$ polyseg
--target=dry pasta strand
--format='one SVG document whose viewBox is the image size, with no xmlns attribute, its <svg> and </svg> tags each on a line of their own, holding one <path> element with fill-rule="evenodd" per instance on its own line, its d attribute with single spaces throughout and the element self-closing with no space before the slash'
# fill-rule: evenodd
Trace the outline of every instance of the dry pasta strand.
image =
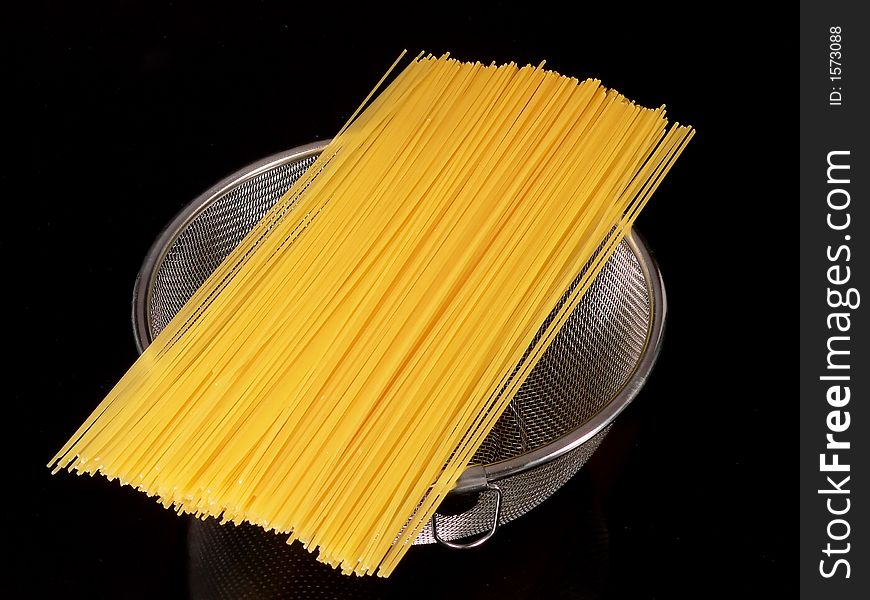
<svg viewBox="0 0 870 600">
<path fill-rule="evenodd" d="M 348 573 L 389 575 L 447 494 L 512 398 L 692 136 L 692 128 L 666 122 L 664 108 L 641 108 L 594 79 L 579 81 L 537 66 L 491 65 L 420 54 L 379 93 L 386 74 L 321 155 L 197 291 L 50 462 L 52 469 L 104 475 L 141 490 L 177 512 L 261 525 L 319 550 L 318 559 Z"/>
</svg>

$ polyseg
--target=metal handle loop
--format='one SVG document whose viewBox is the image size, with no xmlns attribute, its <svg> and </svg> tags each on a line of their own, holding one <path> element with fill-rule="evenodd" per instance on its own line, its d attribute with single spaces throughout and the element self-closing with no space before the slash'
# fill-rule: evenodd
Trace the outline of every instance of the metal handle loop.
<svg viewBox="0 0 870 600">
<path fill-rule="evenodd" d="M 488 532 L 478 538 L 468 542 L 455 542 L 442 539 L 438 534 L 436 525 L 437 513 L 434 513 L 431 519 L 431 528 L 434 539 L 440 544 L 449 548 L 456 549 L 467 549 L 479 546 L 491 538 L 496 532 L 498 528 L 500 519 L 502 494 L 500 487 L 494 483 L 487 483 L 486 488 L 496 493 L 494 515 L 492 525 Z"/>
</svg>

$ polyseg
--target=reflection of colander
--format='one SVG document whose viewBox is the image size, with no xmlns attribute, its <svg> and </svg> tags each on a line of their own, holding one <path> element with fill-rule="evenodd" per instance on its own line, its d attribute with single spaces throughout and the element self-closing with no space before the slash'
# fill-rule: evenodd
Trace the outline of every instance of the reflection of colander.
<svg viewBox="0 0 870 600">
<path fill-rule="evenodd" d="M 439 542 L 456 548 L 482 544 L 500 525 L 522 515 L 541 503 L 578 471 L 602 441 L 614 417 L 638 394 L 658 354 L 665 313 L 665 295 L 659 271 L 643 241 L 632 231 L 620 245 L 517 394 L 443 504 L 432 523 L 421 532 L 415 543 Z M 145 259 L 134 290 L 133 317 L 136 340 L 141 352 L 224 258 L 315 159 L 326 144 L 322 142 L 293 149 L 250 166 L 217 184 L 182 210 L 156 240 Z M 472 542 L 453 542 L 471 536 L 480 536 Z"/>
</svg>

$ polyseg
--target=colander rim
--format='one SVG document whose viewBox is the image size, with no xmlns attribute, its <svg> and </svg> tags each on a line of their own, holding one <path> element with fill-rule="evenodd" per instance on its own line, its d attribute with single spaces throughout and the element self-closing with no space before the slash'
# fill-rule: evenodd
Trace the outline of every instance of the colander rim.
<svg viewBox="0 0 870 600">
<path fill-rule="evenodd" d="M 261 173 L 275 167 L 289 162 L 303 160 L 322 151 L 331 140 L 326 139 L 295 147 L 289 150 L 274 154 L 249 164 L 222 179 L 185 205 L 163 228 L 148 250 L 136 278 L 132 300 L 132 320 L 134 339 L 138 354 L 142 353 L 152 340 L 150 327 L 151 319 L 150 304 L 148 300 L 159 269 L 172 243 L 187 228 L 190 223 L 216 199 L 228 190 Z"/>
<path fill-rule="evenodd" d="M 667 298 L 661 271 L 645 240 L 634 227 L 624 238 L 639 262 L 649 294 L 651 316 L 644 348 L 634 370 L 622 388 L 596 413 L 577 427 L 544 445 L 511 458 L 483 465 L 473 465 L 465 470 L 452 491 L 457 494 L 483 491 L 487 485 L 525 472 L 552 461 L 581 446 L 611 424 L 637 395 L 646 383 L 660 353 L 667 311 Z"/>
<path fill-rule="evenodd" d="M 511 458 L 484 465 L 473 465 L 464 470 L 450 494 L 478 492 L 486 489 L 488 484 L 519 474 L 551 461 L 579 447 L 609 425 L 637 395 L 645 383 L 659 355 L 667 310 L 666 294 L 660 269 L 646 242 L 636 229 L 632 229 L 624 238 L 640 264 L 648 290 L 651 316 L 645 346 L 632 374 L 618 393 L 594 415 L 576 428 L 544 445 Z M 202 211 L 225 192 L 265 171 L 280 165 L 305 159 L 322 151 L 331 140 L 326 139 L 295 147 L 272 155 L 250 164 L 222 179 L 182 208 L 161 231 L 147 252 L 134 284 L 131 317 L 136 347 L 140 355 L 151 342 L 151 318 L 149 297 L 156 280 L 157 273 L 172 243 Z"/>
</svg>

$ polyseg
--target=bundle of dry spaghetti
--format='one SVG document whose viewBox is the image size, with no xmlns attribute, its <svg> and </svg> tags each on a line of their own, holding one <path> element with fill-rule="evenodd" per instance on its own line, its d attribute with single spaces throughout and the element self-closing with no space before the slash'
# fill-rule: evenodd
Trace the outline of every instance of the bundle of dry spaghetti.
<svg viewBox="0 0 870 600">
<path fill-rule="evenodd" d="M 641 108 L 594 80 L 579 81 L 539 67 L 490 66 L 428 56 L 415 59 L 343 128 L 318 159 L 196 293 L 58 453 L 50 465 L 120 480 L 183 512 L 287 532 L 346 573 L 389 575 L 453 485 L 511 398 L 692 135 L 690 127 L 668 126 L 662 109 Z M 551 311 L 590 259 L 584 276 L 529 353 L 525 354 Z"/>
</svg>

